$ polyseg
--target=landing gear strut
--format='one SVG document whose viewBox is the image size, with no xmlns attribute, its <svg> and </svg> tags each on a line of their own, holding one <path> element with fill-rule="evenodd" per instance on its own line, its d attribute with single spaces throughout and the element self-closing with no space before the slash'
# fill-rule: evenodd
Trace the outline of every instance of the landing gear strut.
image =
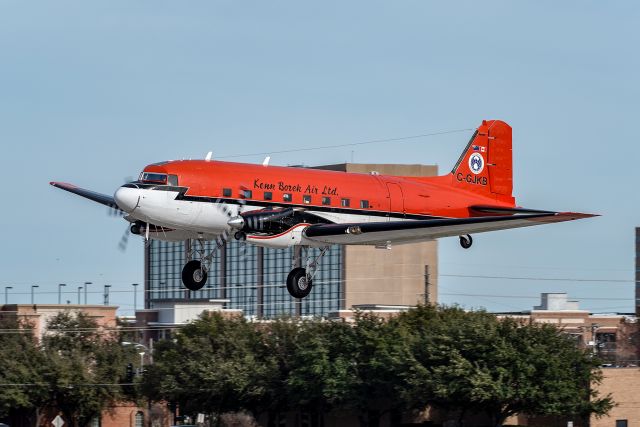
<svg viewBox="0 0 640 427">
<path fill-rule="evenodd" d="M 469 249 L 472 246 L 473 240 L 471 236 L 472 235 L 466 234 L 468 235 L 463 235 L 459 236 L 460 241 L 460 245 L 465 249 Z"/>
<path fill-rule="evenodd" d="M 313 258 L 308 255 L 308 248 L 306 248 L 305 263 L 307 268 L 297 267 L 292 269 L 287 278 L 287 289 L 292 297 L 302 299 L 310 294 L 313 284 L 313 278 L 317 272 L 317 268 L 321 259 L 325 255 L 329 248 L 325 246 L 317 257 Z"/>
</svg>

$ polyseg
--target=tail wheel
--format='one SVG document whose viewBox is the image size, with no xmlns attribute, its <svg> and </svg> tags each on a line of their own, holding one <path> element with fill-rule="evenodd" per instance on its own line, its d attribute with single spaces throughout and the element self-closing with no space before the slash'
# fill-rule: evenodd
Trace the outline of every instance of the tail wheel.
<svg viewBox="0 0 640 427">
<path fill-rule="evenodd" d="M 473 240 L 471 236 L 471 235 L 466 234 L 468 235 L 463 235 L 459 236 L 460 241 L 460 245 L 465 249 L 469 249 L 472 246 Z"/>
<path fill-rule="evenodd" d="M 287 289 L 291 296 L 295 298 L 305 298 L 310 292 L 312 288 L 312 281 L 307 276 L 305 268 L 294 268 L 289 274 L 287 278 Z"/>
<path fill-rule="evenodd" d="M 195 291 L 199 290 L 206 284 L 207 278 L 207 274 L 202 268 L 201 262 L 196 260 L 192 260 L 187 263 L 183 268 L 182 273 L 182 281 L 186 288 L 190 290 Z"/>
</svg>

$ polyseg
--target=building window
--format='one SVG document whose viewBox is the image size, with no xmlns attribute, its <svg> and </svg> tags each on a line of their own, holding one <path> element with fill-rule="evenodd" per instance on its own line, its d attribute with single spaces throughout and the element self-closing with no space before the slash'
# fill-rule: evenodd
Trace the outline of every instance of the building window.
<svg viewBox="0 0 640 427">
<path fill-rule="evenodd" d="M 264 200 L 272 200 L 272 192 L 264 192 Z"/>
<path fill-rule="evenodd" d="M 100 417 L 96 416 L 97 417 L 92 418 L 90 422 L 89 423 L 89 427 L 99 427 L 101 426 Z"/>
<path fill-rule="evenodd" d="M 350 205 L 350 199 L 346 198 L 342 198 L 344 199 L 341 199 L 341 206 L 344 207 L 349 207 Z"/>
<path fill-rule="evenodd" d="M 331 205 L 331 198 L 329 197 L 322 197 L 322 204 L 325 205 Z"/>
<path fill-rule="evenodd" d="M 308 204 L 312 203 L 311 202 L 311 196 L 309 195 L 303 195 L 303 203 Z"/>
<path fill-rule="evenodd" d="M 291 202 L 292 200 L 292 194 L 288 193 L 284 193 L 283 196 L 283 201 L 287 202 Z"/>
<path fill-rule="evenodd" d="M 367 200 L 361 200 L 360 205 L 360 206 L 362 209 L 366 209 L 370 207 L 369 205 L 369 201 Z"/>
<path fill-rule="evenodd" d="M 140 411 L 136 413 L 135 418 L 135 427 L 144 427 L 144 413 Z"/>
<path fill-rule="evenodd" d="M 244 198 L 248 199 L 252 198 L 252 191 L 250 190 L 244 190 L 242 193 Z"/>
<path fill-rule="evenodd" d="M 231 197 L 232 195 L 232 190 L 229 188 L 223 188 L 223 197 Z"/>
<path fill-rule="evenodd" d="M 616 422 L 615 427 L 628 427 L 628 421 L 626 420 L 616 420 Z"/>
</svg>

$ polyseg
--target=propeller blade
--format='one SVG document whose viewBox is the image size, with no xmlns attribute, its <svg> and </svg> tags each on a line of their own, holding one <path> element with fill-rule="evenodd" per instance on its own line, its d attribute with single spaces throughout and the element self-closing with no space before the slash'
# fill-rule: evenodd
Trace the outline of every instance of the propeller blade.
<svg viewBox="0 0 640 427">
<path fill-rule="evenodd" d="M 130 228 L 128 225 L 118 245 L 120 251 L 125 252 L 127 248 L 129 239 L 130 232 Z"/>
</svg>

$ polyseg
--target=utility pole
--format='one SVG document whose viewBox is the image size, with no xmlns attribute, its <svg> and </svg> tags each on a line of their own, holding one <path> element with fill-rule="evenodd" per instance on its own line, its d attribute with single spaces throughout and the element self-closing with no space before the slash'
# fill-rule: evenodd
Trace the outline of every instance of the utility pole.
<svg viewBox="0 0 640 427">
<path fill-rule="evenodd" d="M 104 299 L 103 301 L 105 306 L 109 305 L 109 287 L 110 289 L 111 285 L 104 285 L 104 293 L 103 295 Z"/>
<path fill-rule="evenodd" d="M 62 287 L 64 287 L 67 285 L 65 284 L 59 284 L 58 287 L 58 304 L 60 305 L 62 302 L 61 296 L 62 292 Z"/>
<path fill-rule="evenodd" d="M 40 287 L 37 285 L 32 285 L 31 288 L 31 304 L 34 305 L 34 289 Z"/>
<path fill-rule="evenodd" d="M 429 265 L 425 265 L 424 282 L 424 304 L 427 305 L 431 303 L 430 298 L 430 272 Z"/>
<path fill-rule="evenodd" d="M 133 283 L 132 285 L 134 289 L 134 315 L 137 308 L 137 286 L 139 286 L 139 284 L 137 283 Z"/>
<path fill-rule="evenodd" d="M 88 303 L 87 301 L 88 285 L 92 284 L 92 282 L 84 282 L 84 302 L 86 306 Z"/>
</svg>

